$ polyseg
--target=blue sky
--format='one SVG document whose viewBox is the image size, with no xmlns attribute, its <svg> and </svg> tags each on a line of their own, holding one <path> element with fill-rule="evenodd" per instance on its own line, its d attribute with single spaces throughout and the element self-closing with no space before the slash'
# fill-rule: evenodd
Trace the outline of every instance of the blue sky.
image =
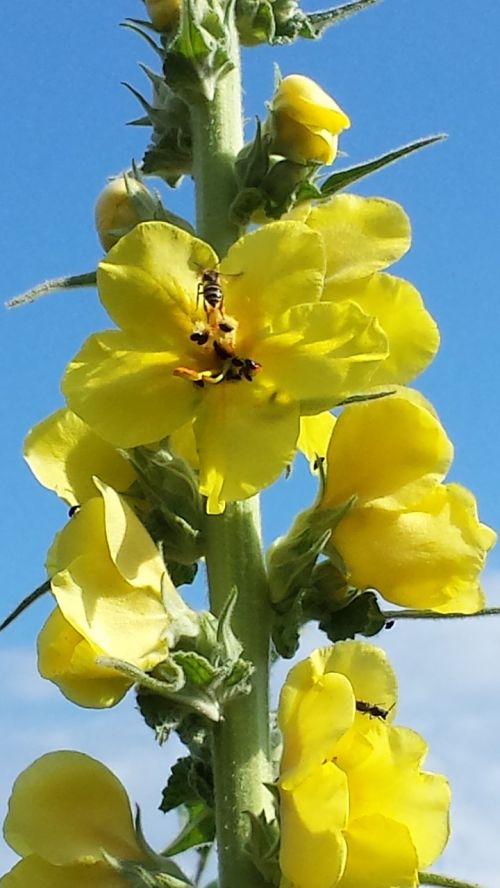
<svg viewBox="0 0 500 888">
<path fill-rule="evenodd" d="M 320 43 L 301 42 L 292 47 L 255 49 L 244 52 L 245 110 L 250 132 L 255 114 L 263 115 L 273 87 L 273 61 L 277 61 L 283 73 L 304 73 L 316 79 L 350 115 L 353 126 L 340 143 L 350 165 L 423 135 L 445 131 L 450 139 L 367 180 L 354 191 L 399 200 L 411 217 L 415 239 L 412 251 L 399 263 L 398 272 L 418 286 L 441 328 L 442 346 L 437 359 L 416 384 L 434 403 L 457 449 L 451 477 L 471 488 L 478 497 L 482 520 L 500 528 L 499 482 L 498 373 L 499 136 L 500 79 L 498 65 L 499 5 L 493 0 L 475 6 L 450 0 L 389 0 L 331 30 Z M 136 62 L 156 66 L 156 58 L 139 38 L 118 26 L 123 18 L 142 14 L 140 0 L 65 2 L 45 0 L 42 14 L 35 3 L 8 4 L 2 12 L 0 98 L 5 132 L 0 146 L 1 172 L 2 299 L 9 297 L 48 277 L 94 269 L 101 253 L 93 228 L 93 204 L 106 179 L 142 156 L 147 132 L 123 125 L 138 114 L 135 101 L 119 83 L 125 79 L 147 94 L 148 85 Z M 455 834 L 445 868 L 493 887 L 498 858 L 500 766 L 494 741 L 500 727 L 496 703 L 500 689 L 497 661 L 500 626 L 493 620 L 430 627 L 428 623 L 396 628 L 379 640 L 393 655 L 402 684 L 401 721 L 422 731 L 432 744 L 432 766 L 452 775 L 455 795 Z M 21 445 L 28 428 L 60 405 L 59 380 L 65 366 L 87 334 L 108 324 L 93 291 L 46 296 L 38 304 L 3 313 L 1 324 L 2 399 L 1 524 L 4 614 L 43 579 L 43 560 L 53 535 L 66 519 L 65 507 L 36 484 L 22 460 Z M 164 822 L 153 810 L 171 753 L 154 749 L 152 738 L 133 712 L 132 699 L 108 714 L 76 710 L 36 674 L 34 640 L 50 604 L 36 605 L 0 638 L 0 658 L 5 676 L 0 793 L 2 802 L 16 773 L 40 753 L 63 746 L 91 751 L 115 768 L 151 820 L 152 840 L 164 834 Z M 313 485 L 300 465 L 291 479 L 264 497 L 264 523 L 268 542 L 291 522 L 292 502 L 301 507 L 313 497 Z M 189 183 L 164 195 L 173 211 L 191 217 L 191 189 Z M 488 572 L 490 603 L 500 603 L 500 554 L 493 552 Z M 144 779 L 138 780 L 135 756 L 149 760 Z"/>
</svg>

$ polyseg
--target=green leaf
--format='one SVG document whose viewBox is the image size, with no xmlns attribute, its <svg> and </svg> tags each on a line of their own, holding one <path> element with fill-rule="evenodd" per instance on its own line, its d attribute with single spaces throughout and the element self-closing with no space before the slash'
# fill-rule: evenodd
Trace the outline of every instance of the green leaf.
<svg viewBox="0 0 500 888">
<path fill-rule="evenodd" d="M 51 591 L 51 587 L 50 580 L 47 580 L 39 586 L 21 601 L 17 606 L 4 620 L 0 625 L 0 632 L 9 625 L 32 604 L 46 593 Z"/>
<path fill-rule="evenodd" d="M 215 826 L 213 810 L 213 776 L 211 766 L 200 760 L 187 756 L 179 760 L 173 765 L 167 785 L 163 791 L 160 808 L 164 813 L 180 807 L 187 816 L 187 820 L 180 833 L 162 854 L 166 856 L 173 856 L 192 847 L 212 842 L 215 837 Z"/>
<path fill-rule="evenodd" d="M 375 593 L 371 591 L 364 591 L 353 598 L 350 603 L 340 609 L 325 611 L 319 621 L 319 628 L 326 633 L 330 641 L 334 642 L 352 638 L 358 633 L 368 637 L 375 635 L 383 629 L 386 621 L 379 607 Z"/>
<path fill-rule="evenodd" d="M 318 38 L 326 28 L 339 23 L 343 20 L 379 2 L 379 0 L 355 0 L 351 2 L 327 10 L 311 13 L 306 16 L 309 32 L 305 30 L 300 36 Z"/>
<path fill-rule="evenodd" d="M 44 295 L 56 290 L 92 287 L 96 286 L 97 278 L 95 270 L 90 272 L 51 279 L 40 284 L 7 301 L 5 306 L 10 309 L 20 305 L 32 302 Z"/>
<path fill-rule="evenodd" d="M 320 190 L 323 198 L 328 197 L 351 184 L 375 172 L 409 154 L 447 138 L 446 134 L 440 134 L 432 136 L 425 137 L 393 150 L 364 163 L 336 171 L 323 182 Z"/>
<path fill-rule="evenodd" d="M 139 710 L 147 725 L 154 730 L 156 740 L 160 746 L 166 742 L 172 730 L 177 728 L 183 717 L 183 713 L 181 707 L 177 706 L 172 702 L 139 687 L 136 697 Z"/>
<path fill-rule="evenodd" d="M 246 849 L 258 871 L 262 874 L 269 885 L 280 886 L 281 876 L 278 857 L 280 833 L 279 826 L 277 819 L 268 822 L 264 812 L 257 816 L 248 812 L 250 820 L 250 836 L 248 840 Z"/>
<path fill-rule="evenodd" d="M 217 641 L 223 652 L 224 659 L 228 659 L 232 662 L 238 660 L 243 650 L 242 646 L 236 637 L 231 627 L 231 622 L 234 610 L 237 600 L 237 589 L 233 588 L 229 594 L 221 610 L 218 620 L 217 637 Z"/>
<path fill-rule="evenodd" d="M 171 659 L 182 668 L 186 682 L 196 687 L 205 688 L 210 686 L 217 674 L 217 670 L 206 658 L 194 651 L 178 651 L 173 653 Z"/>
</svg>

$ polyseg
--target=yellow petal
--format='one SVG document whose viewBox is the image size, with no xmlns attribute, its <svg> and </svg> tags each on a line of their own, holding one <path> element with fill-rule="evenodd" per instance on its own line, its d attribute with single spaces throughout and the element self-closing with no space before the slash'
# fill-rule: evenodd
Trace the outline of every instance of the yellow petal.
<svg viewBox="0 0 500 888">
<path fill-rule="evenodd" d="M 272 151 L 300 164 L 308 163 L 331 164 L 337 155 L 338 141 L 338 136 L 331 133 L 328 129 L 308 126 L 303 124 L 288 113 L 281 111 L 274 119 L 274 136 L 272 144 Z"/>
<path fill-rule="evenodd" d="M 385 817 L 375 814 L 355 820 L 350 824 L 345 836 L 347 844 L 347 865 L 343 876 L 338 884 L 338 888 L 392 888 L 396 885 L 400 888 L 415 888 L 419 885 L 417 856 L 408 830 L 405 825 Z"/>
<path fill-rule="evenodd" d="M 281 831 L 280 865 L 283 874 L 295 888 L 329 888 L 336 885 L 344 869 L 346 861 L 346 843 L 341 831 L 347 822 L 348 806 L 347 782 L 344 774 L 330 761 L 312 771 L 301 784 L 292 791 L 280 790 L 281 802 L 280 809 Z"/>
<path fill-rule="evenodd" d="M 140 859 L 141 853 L 136 841 L 129 801 L 122 784 L 106 766 L 85 754 L 69 751 L 50 752 L 38 759 L 19 775 L 14 784 L 4 827 L 6 840 L 16 852 L 22 855 L 37 854 L 56 865 L 66 865 L 81 862 L 92 863 L 100 860 L 102 847 L 112 855 L 122 858 Z"/>
<path fill-rule="evenodd" d="M 101 439 L 75 414 L 67 409 L 60 409 L 32 428 L 25 439 L 24 450 L 25 458 L 38 481 L 46 487 L 53 490 L 70 505 L 80 504 L 97 493 L 92 480 L 92 475 L 96 475 L 120 491 L 126 491 L 136 477 L 132 466 L 117 450 Z"/>
<path fill-rule="evenodd" d="M 308 225 L 323 236 L 327 257 L 326 281 L 347 281 L 365 277 L 388 266 L 399 259 L 409 248 L 411 240 L 410 223 L 404 211 L 397 203 L 381 198 L 367 198 L 350 194 L 340 194 L 312 209 L 307 221 Z"/>
<path fill-rule="evenodd" d="M 324 299 L 330 299 L 334 301 L 351 300 L 355 302 L 368 314 L 376 317 L 388 339 L 389 347 L 389 355 L 376 371 L 372 379 L 372 384 L 379 385 L 392 382 L 405 383 L 412 379 L 428 366 L 438 350 L 439 344 L 439 332 L 435 322 L 425 307 L 421 296 L 416 288 L 406 280 L 384 273 L 377 273 L 361 280 L 337 283 L 333 281 L 325 287 Z"/>
<path fill-rule="evenodd" d="M 281 766 L 283 787 L 288 789 L 291 784 L 287 780 L 287 774 L 292 781 L 296 780 L 295 767 L 300 772 L 333 757 L 336 743 L 353 724 L 355 711 L 355 702 L 351 683 L 342 675 L 330 673 L 317 680 L 311 689 L 302 695 L 293 720 L 288 722 L 284 737 L 284 746 Z"/>
<path fill-rule="evenodd" d="M 293 459 L 299 428 L 298 406 L 271 399 L 254 384 L 243 381 L 231 384 L 225 383 L 205 389 L 203 407 L 199 412 L 194 428 L 200 459 L 200 491 L 208 498 L 207 511 L 215 514 L 223 511 L 225 502 L 247 498 L 274 481 Z"/>
<path fill-rule="evenodd" d="M 359 403 L 346 408 L 335 425 L 328 452 L 328 472 L 323 503 L 326 507 L 340 505 L 354 495 L 358 497 L 358 505 L 375 498 L 397 496 L 402 488 L 411 484 L 419 489 L 442 478 L 450 465 L 452 457 L 452 446 L 443 428 L 424 401 L 414 397 L 412 391 L 398 393 L 378 400 Z"/>
<path fill-rule="evenodd" d="M 184 459 L 193 469 L 199 469 L 199 459 L 194 431 L 193 422 L 188 422 L 172 433 L 169 438 L 169 445 L 176 454 Z"/>
<path fill-rule="evenodd" d="M 96 560 L 109 562 L 110 558 L 106 538 L 103 500 L 97 495 L 84 503 L 56 536 L 51 553 L 50 561 L 57 567 L 51 574 L 65 568 L 85 551 L 93 553 Z"/>
<path fill-rule="evenodd" d="M 33 855 L 19 862 L 12 870 L 0 879 L 0 888 L 69 888 L 125 888 L 125 884 L 122 877 L 105 864 L 97 864 L 66 866 L 54 866 L 36 855 Z"/>
<path fill-rule="evenodd" d="M 394 717 L 397 698 L 397 683 L 396 676 L 383 650 L 369 643 L 360 641 L 344 641 L 324 650 L 328 657 L 325 663 L 325 672 L 339 673 L 347 678 L 352 686 L 355 699 L 377 705 L 389 713 L 387 718 L 388 722 Z M 358 720 L 361 725 L 370 719 L 360 712 Z"/>
<path fill-rule="evenodd" d="M 201 393 L 199 389 L 174 376 L 174 371 L 180 364 L 179 354 L 163 351 L 138 350 L 127 336 L 118 331 L 107 331 L 90 337 L 67 367 L 62 383 L 62 389 L 71 408 L 87 422 L 96 433 L 115 446 L 125 448 L 158 441 L 192 418 L 195 407 L 200 399 Z"/>
<path fill-rule="evenodd" d="M 156 546 L 143 525 L 123 498 L 119 496 L 113 488 L 95 479 L 95 483 L 102 496 L 104 507 L 105 534 L 110 556 L 122 578 L 135 587 L 148 587 L 160 594 L 162 582 L 166 574 L 164 563 Z"/>
<path fill-rule="evenodd" d="M 73 561 L 66 570 L 61 571 L 51 579 L 52 591 L 65 618 L 92 646 L 101 649 L 105 655 L 126 661 L 145 670 L 150 669 L 166 658 L 168 650 L 165 637 L 171 622 L 157 594 L 147 588 L 143 589 L 132 586 L 124 581 L 111 561 L 97 561 L 94 555 L 88 554 Z"/>
<path fill-rule="evenodd" d="M 192 317 L 196 313 L 198 284 L 202 270 L 217 267 L 218 257 L 209 245 L 193 237 L 185 231 L 166 223 L 152 221 L 137 226 L 121 239 L 98 266 L 97 280 L 101 301 L 114 321 L 125 331 L 147 335 L 151 348 L 160 348 L 175 341 L 181 344 L 192 331 Z"/>
<path fill-rule="evenodd" d="M 366 759 L 350 776 L 349 787 L 350 813 L 351 823 L 359 818 L 378 814 L 404 824 L 408 829 L 417 853 L 419 869 L 430 865 L 443 850 L 449 835 L 449 817 L 450 791 L 448 783 L 442 775 L 421 771 L 420 765 L 427 751 L 426 743 L 417 733 L 406 728 L 389 727 L 378 722 L 378 742 L 374 746 L 373 755 Z"/>
<path fill-rule="evenodd" d="M 221 264 L 225 297 L 225 308 L 228 314 L 237 318 L 245 341 L 251 341 L 258 331 L 264 330 L 292 306 L 302 303 L 311 303 L 320 300 L 324 281 L 325 259 L 323 243 L 321 238 L 300 222 L 275 222 L 246 235 L 231 247 L 226 257 Z"/>
<path fill-rule="evenodd" d="M 275 325 L 273 333 L 257 345 L 252 356 L 262 364 L 262 377 L 272 381 L 278 391 L 286 393 L 294 400 L 304 403 L 303 413 L 321 413 L 323 408 L 311 409 L 309 402 L 324 402 L 324 409 L 334 405 L 348 395 L 367 387 L 377 366 L 387 355 L 386 338 L 375 320 L 367 316 L 353 303 L 323 303 L 296 306 L 284 314 Z"/>
<path fill-rule="evenodd" d="M 285 111 L 301 123 L 307 126 L 316 127 L 320 125 L 328 129 L 332 132 L 338 132 L 350 126 L 350 120 L 331 96 L 324 91 L 317 83 L 304 75 L 293 74 L 285 77 L 280 82 L 272 103 L 273 109 L 277 111 Z"/>
<path fill-rule="evenodd" d="M 302 416 L 300 420 L 300 432 L 297 444 L 297 448 L 306 456 L 314 470 L 317 459 L 326 457 L 329 442 L 336 419 L 330 412 L 324 412 L 313 416 Z"/>
<path fill-rule="evenodd" d="M 38 636 L 38 668 L 41 676 L 57 685 L 64 696 L 79 706 L 90 708 L 106 708 L 116 705 L 124 696 L 132 685 L 131 681 L 116 671 L 97 664 L 95 659 L 104 653 L 91 646 L 66 620 L 57 606 L 47 620 Z"/>
<path fill-rule="evenodd" d="M 399 511 L 381 508 L 375 505 L 352 509 L 342 520 L 333 533 L 332 542 L 346 561 L 352 583 L 357 586 L 375 588 L 389 601 L 405 607 L 425 609 L 441 609 L 449 604 L 454 612 L 469 612 L 471 586 L 476 601 L 478 575 L 484 564 L 486 553 L 485 542 L 491 545 L 493 532 L 479 523 L 463 505 L 462 494 L 456 495 L 455 485 L 436 485 L 411 508 Z M 460 596 L 465 592 L 463 604 Z"/>
</svg>

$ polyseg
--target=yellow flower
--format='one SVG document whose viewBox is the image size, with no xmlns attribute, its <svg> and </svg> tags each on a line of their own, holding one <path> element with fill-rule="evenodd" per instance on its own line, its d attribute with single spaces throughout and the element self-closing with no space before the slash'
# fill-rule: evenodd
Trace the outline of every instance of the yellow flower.
<svg viewBox="0 0 500 888">
<path fill-rule="evenodd" d="M 159 441 L 193 420 L 200 467 L 200 491 L 208 497 L 208 511 L 221 512 L 226 501 L 246 498 L 274 480 L 292 459 L 298 437 L 300 416 L 324 411 L 350 394 L 366 388 L 376 367 L 387 355 L 386 340 L 377 322 L 353 303 L 322 302 L 324 251 L 320 236 L 299 222 L 276 222 L 245 236 L 232 247 L 217 273 L 218 258 L 211 248 L 186 232 L 161 222 L 146 222 L 121 239 L 99 266 L 98 283 L 102 302 L 120 329 L 92 335 L 70 364 L 63 380 L 63 389 L 70 406 L 101 437 L 122 448 Z"/>
<path fill-rule="evenodd" d="M 176 26 L 179 20 L 182 0 L 145 0 L 148 13 L 151 20 L 155 28 L 161 32 L 169 31 Z"/>
<path fill-rule="evenodd" d="M 331 164 L 337 153 L 338 134 L 343 130 L 350 127 L 350 121 L 348 117 L 331 97 L 314 81 L 302 75 L 289 75 L 281 80 L 274 95 L 271 105 L 271 116 L 269 124 L 271 138 L 270 153 L 280 154 L 288 159 L 298 163 L 312 163 Z"/>
<path fill-rule="evenodd" d="M 119 492 L 125 492 L 137 477 L 129 461 L 107 442 L 98 437 L 79 417 L 66 408 L 58 410 L 32 428 L 25 439 L 24 456 L 34 475 L 41 484 L 54 491 L 70 506 L 82 504 L 88 499 L 96 496 L 98 491 L 92 478 L 96 476 Z"/>
<path fill-rule="evenodd" d="M 147 188 L 132 175 L 122 174 L 109 182 L 101 192 L 97 200 L 95 208 L 95 224 L 99 239 L 106 252 L 119 241 L 120 235 L 113 232 L 126 230 L 139 223 L 141 218 L 131 199 L 131 195 L 139 195 L 150 196 Z"/>
<path fill-rule="evenodd" d="M 125 661 L 145 671 L 150 670 L 167 657 L 169 632 L 172 622 L 171 611 L 188 611 L 170 580 L 155 544 L 128 505 L 112 488 L 94 479 L 101 496 L 87 500 L 57 537 L 48 556 L 52 590 L 58 605 L 42 628 L 38 640 L 39 668 L 41 675 L 57 684 L 64 695 L 79 705 L 100 708 L 114 705 L 123 697 L 133 682 L 115 670 L 96 663 L 98 657 L 108 657 Z"/>
<path fill-rule="evenodd" d="M 279 783 L 281 832 L 280 863 L 285 884 L 301 888 L 392 888 L 396 885 L 412 888 L 418 884 L 418 871 L 429 866 L 443 850 L 448 837 L 449 787 L 444 777 L 420 770 L 428 748 L 422 738 L 410 729 L 391 726 L 397 694 L 396 679 L 383 651 L 366 643 L 348 641 L 317 651 L 290 671 L 280 697 L 279 721 L 284 743 Z"/>
<path fill-rule="evenodd" d="M 452 460 L 452 446 L 430 405 L 414 391 L 402 390 L 381 400 L 353 405 L 345 409 L 335 425 L 328 450 L 326 486 L 320 507 L 337 507 L 355 495 L 357 501 L 334 530 L 330 543 L 344 558 L 350 583 L 358 588 L 375 587 L 385 599 L 402 606 L 446 612 L 472 613 L 484 607 L 484 598 L 478 578 L 486 556 L 496 537 L 493 531 L 478 520 L 476 503 L 472 494 L 460 485 L 442 483 Z"/>
<path fill-rule="evenodd" d="M 2 888 L 115 888 L 125 888 L 127 883 L 103 858 L 102 851 L 122 860 L 142 861 L 144 857 L 136 838 L 128 797 L 121 783 L 106 766 L 87 755 L 71 751 L 59 751 L 46 754 L 31 764 L 15 781 L 4 826 L 5 840 L 23 858 L 0 881 Z"/>
<path fill-rule="evenodd" d="M 379 365 L 372 376 L 371 385 L 407 383 L 426 368 L 437 352 L 439 345 L 439 331 L 432 317 L 428 312 L 418 291 L 412 284 L 402 278 L 387 273 L 383 270 L 401 258 L 409 249 L 411 242 L 410 222 L 401 206 L 394 202 L 380 198 L 368 198 L 350 194 L 340 194 L 315 206 L 301 204 L 292 214 L 322 236 L 326 254 L 326 269 L 323 299 L 339 304 L 353 301 L 367 314 L 376 317 L 387 337 L 389 348 L 387 359 Z"/>
</svg>

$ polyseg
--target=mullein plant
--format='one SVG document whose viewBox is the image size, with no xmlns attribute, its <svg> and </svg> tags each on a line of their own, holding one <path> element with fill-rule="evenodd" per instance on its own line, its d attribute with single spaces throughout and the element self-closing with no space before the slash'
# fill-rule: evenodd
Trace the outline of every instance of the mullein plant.
<svg viewBox="0 0 500 888">
<path fill-rule="evenodd" d="M 337 158 L 339 136 L 352 122 L 335 100 L 304 74 L 278 75 L 274 94 L 250 141 L 243 143 L 239 46 L 318 38 L 326 27 L 376 2 L 359 0 L 313 14 L 286 0 L 148 0 L 126 25 L 144 37 L 162 59 L 161 72 L 142 67 L 153 89 L 149 100 L 132 87 L 144 114 L 133 123 L 152 129 L 143 160 L 109 182 L 96 202 L 96 226 L 105 255 L 95 270 L 47 282 L 10 302 L 19 305 L 53 289 L 95 284 L 111 326 L 88 337 L 63 373 L 64 406 L 28 432 L 23 453 L 36 478 L 66 503 L 70 514 L 46 556 L 47 580 L 4 621 L 4 627 L 37 596 L 50 591 L 56 605 L 38 636 L 39 673 L 79 707 L 109 709 L 134 687 L 140 713 L 161 744 L 175 730 L 187 748 L 163 789 L 161 809 L 182 811 L 185 824 L 160 853 L 149 847 L 120 782 L 104 765 L 79 752 L 54 751 L 25 768 L 13 788 L 3 834 L 21 860 L 0 880 L 5 888 L 200 886 L 209 847 L 218 847 L 217 888 L 409 888 L 425 883 L 464 887 L 464 882 L 428 872 L 449 837 L 450 790 L 446 777 L 423 770 L 427 744 L 413 729 L 396 725 L 397 681 L 383 650 L 355 636 L 372 636 L 399 617 L 445 618 L 488 613 L 479 577 L 496 534 L 479 520 L 473 493 L 445 480 L 454 450 L 432 406 L 409 384 L 428 366 L 439 348 L 439 331 L 414 285 L 388 270 L 411 246 L 410 221 L 398 203 L 379 197 L 363 197 L 344 191 L 352 182 L 442 137 L 425 137 L 358 166 L 325 171 Z M 264 554 L 259 523 L 259 492 L 287 473 L 301 453 L 309 460 L 316 496 Z M 303 625 L 315 620 L 331 642 L 292 667 L 281 691 L 278 713 L 269 712 L 270 658 L 295 656 Z M 168 211 L 144 179 L 150 174 L 174 184 L 191 174 L 196 189 L 196 228 Z M 202 560 L 206 567 L 209 609 L 196 611 L 184 601 L 182 587 L 193 582 Z M 191 879 L 173 858 L 191 848 L 200 854 L 196 877 Z"/>
</svg>

